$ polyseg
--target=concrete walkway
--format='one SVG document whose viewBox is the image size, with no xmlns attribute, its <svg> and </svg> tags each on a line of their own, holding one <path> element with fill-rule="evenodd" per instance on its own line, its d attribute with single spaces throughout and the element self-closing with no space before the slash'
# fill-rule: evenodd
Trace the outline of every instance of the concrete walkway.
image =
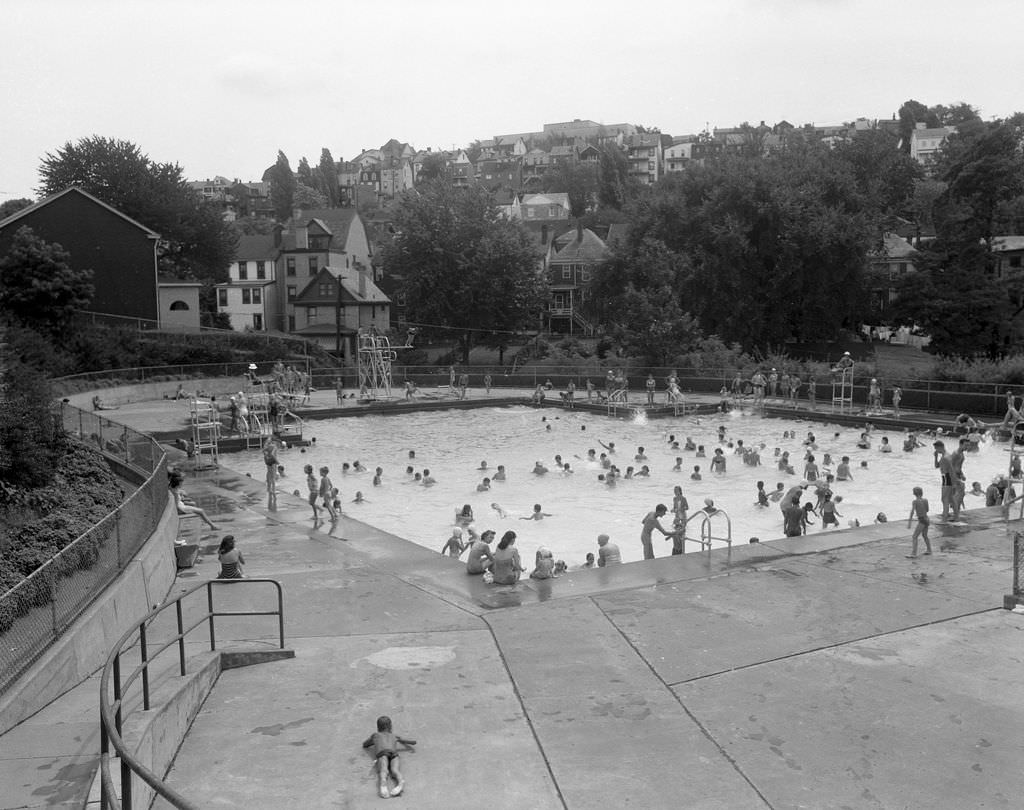
<svg viewBox="0 0 1024 810">
<path fill-rule="evenodd" d="M 225 672 L 204 706 L 168 778 L 171 784 L 206 808 L 358 808 L 377 804 L 370 759 L 360 747 L 379 713 L 391 714 L 397 731 L 420 741 L 416 751 L 401 757 L 408 782 L 404 805 L 419 808 L 955 808 L 1016 806 L 1023 791 L 1024 693 L 1017 686 L 1024 616 L 1000 608 L 1011 581 L 1008 529 L 998 510 L 970 511 L 965 525 L 934 525 L 935 555 L 908 561 L 909 533 L 897 523 L 588 571 L 510 587 L 489 586 L 440 555 L 347 518 L 316 531 L 303 501 L 280 494 L 277 513 L 266 512 L 261 483 L 223 469 L 190 477 L 186 488 L 243 549 L 249 577 L 272 576 L 284 584 L 288 641 L 297 659 Z M 97 749 L 98 684 L 89 682 L 0 738 L 0 808 L 82 807 Z M 270 643 L 275 631 L 269 620 L 221 621 L 217 633 L 242 645 Z M 204 562 L 180 576 L 181 588 L 216 574 L 216 536 L 207 538 Z"/>
</svg>

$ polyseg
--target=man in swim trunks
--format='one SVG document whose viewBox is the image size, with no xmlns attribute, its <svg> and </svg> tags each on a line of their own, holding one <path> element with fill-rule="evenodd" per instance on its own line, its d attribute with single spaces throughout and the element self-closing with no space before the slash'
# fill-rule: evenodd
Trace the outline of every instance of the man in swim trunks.
<svg viewBox="0 0 1024 810">
<path fill-rule="evenodd" d="M 650 512 L 643 518 L 642 523 L 643 527 L 641 536 L 641 540 L 643 548 L 644 559 L 654 559 L 655 555 L 653 549 L 652 540 L 653 530 L 659 530 L 666 538 L 672 536 L 672 532 L 666 530 L 660 523 L 660 518 L 664 516 L 667 512 L 667 507 L 663 504 L 658 504 L 654 511 Z"/>
<path fill-rule="evenodd" d="M 944 443 L 940 440 L 933 443 L 934 453 L 934 467 L 940 471 L 942 514 L 942 519 L 948 519 L 950 509 L 953 504 L 954 496 L 954 479 L 955 475 L 952 461 L 946 451 Z M 958 516 L 959 509 L 955 507 L 954 512 Z"/>
</svg>

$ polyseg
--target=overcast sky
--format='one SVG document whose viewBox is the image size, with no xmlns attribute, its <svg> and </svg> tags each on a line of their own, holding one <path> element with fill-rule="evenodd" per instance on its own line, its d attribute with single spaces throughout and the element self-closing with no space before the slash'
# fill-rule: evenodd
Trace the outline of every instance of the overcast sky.
<svg viewBox="0 0 1024 810">
<path fill-rule="evenodd" d="M 35 196 L 41 158 L 64 144 L 94 134 L 133 141 L 155 161 L 180 163 L 190 180 L 218 175 L 257 181 L 281 148 L 295 168 L 303 155 L 315 165 L 324 146 L 340 161 L 395 137 L 418 148 L 448 148 L 502 133 L 541 130 L 544 123 L 576 119 L 655 126 L 673 135 L 748 122 L 828 123 L 892 116 L 908 97 L 931 104 L 968 101 L 987 119 L 1024 109 L 1024 4 L 1016 0 L 649 0 L 635 3 L 606 0 L 526 0 L 499 3 L 474 0 L 308 0 L 294 3 L 245 0 L 3 0 L 3 49 L 0 58 L 0 200 Z"/>
</svg>

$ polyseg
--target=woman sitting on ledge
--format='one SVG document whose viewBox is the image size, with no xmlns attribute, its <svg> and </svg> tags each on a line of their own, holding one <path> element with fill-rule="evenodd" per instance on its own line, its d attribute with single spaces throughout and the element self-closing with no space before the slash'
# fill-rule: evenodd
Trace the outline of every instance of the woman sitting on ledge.
<svg viewBox="0 0 1024 810">
<path fill-rule="evenodd" d="M 212 529 L 217 529 L 217 527 L 209 518 L 203 509 L 185 501 L 186 495 L 180 488 L 185 476 L 179 470 L 173 470 L 168 473 L 169 490 L 174 500 L 178 515 L 197 515 Z"/>
</svg>

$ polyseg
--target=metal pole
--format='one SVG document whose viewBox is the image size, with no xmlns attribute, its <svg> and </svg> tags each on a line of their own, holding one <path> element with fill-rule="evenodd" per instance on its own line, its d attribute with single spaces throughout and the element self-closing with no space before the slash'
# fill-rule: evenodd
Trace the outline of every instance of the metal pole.
<svg viewBox="0 0 1024 810">
<path fill-rule="evenodd" d="M 213 611 L 213 604 L 212 581 L 207 581 L 208 605 L 208 615 L 211 652 L 215 650 L 215 631 Z"/>
<path fill-rule="evenodd" d="M 185 647 L 183 631 L 183 618 L 181 600 L 176 600 L 176 612 L 178 639 L 179 655 L 180 675 L 183 676 L 186 674 L 185 652 Z"/>
<path fill-rule="evenodd" d="M 150 697 L 148 667 L 148 651 L 146 627 L 145 622 L 139 624 L 140 654 L 140 659 L 142 666 L 142 675 L 143 697 L 144 710 L 150 710 Z"/>
</svg>

